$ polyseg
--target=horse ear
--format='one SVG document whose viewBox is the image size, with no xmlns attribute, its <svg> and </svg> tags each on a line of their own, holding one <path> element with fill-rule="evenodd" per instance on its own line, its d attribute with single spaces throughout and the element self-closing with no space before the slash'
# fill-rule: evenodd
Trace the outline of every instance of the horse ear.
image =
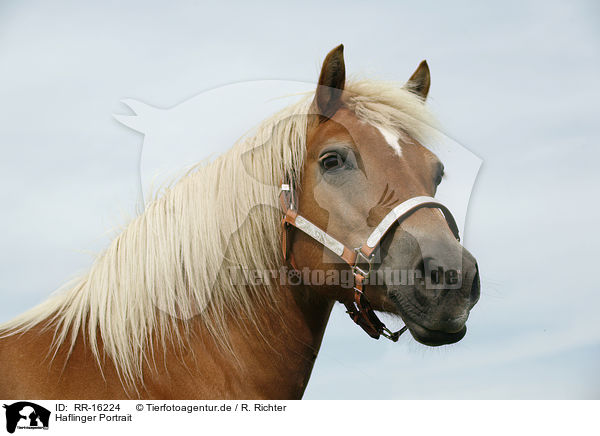
<svg viewBox="0 0 600 436">
<path fill-rule="evenodd" d="M 429 91 L 431 81 L 430 78 L 430 71 L 426 60 L 423 60 L 419 65 L 406 84 L 405 87 L 412 92 L 420 97 L 424 100 L 426 99 Z"/>
<path fill-rule="evenodd" d="M 329 52 L 324 61 L 321 70 L 318 84 L 313 104 L 318 114 L 327 117 L 332 117 L 341 105 L 341 95 L 345 85 L 345 67 L 343 53 L 343 44 L 341 44 Z"/>
</svg>

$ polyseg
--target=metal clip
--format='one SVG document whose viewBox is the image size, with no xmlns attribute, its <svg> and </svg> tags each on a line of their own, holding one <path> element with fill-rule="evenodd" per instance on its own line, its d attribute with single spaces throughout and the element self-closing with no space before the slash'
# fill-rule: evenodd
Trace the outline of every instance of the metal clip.
<svg viewBox="0 0 600 436">
<path fill-rule="evenodd" d="M 394 342 L 397 342 L 400 336 L 401 335 L 406 331 L 408 327 L 405 324 L 405 326 L 396 332 L 393 332 L 386 327 L 384 326 L 380 334 Z"/>
</svg>

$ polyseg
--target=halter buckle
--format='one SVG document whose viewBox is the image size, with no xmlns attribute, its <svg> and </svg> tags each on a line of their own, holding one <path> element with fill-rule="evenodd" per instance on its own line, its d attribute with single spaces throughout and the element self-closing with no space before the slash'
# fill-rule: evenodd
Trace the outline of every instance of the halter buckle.
<svg viewBox="0 0 600 436">
<path fill-rule="evenodd" d="M 294 199 L 294 193 L 292 187 L 289 183 L 282 183 L 280 189 L 280 197 L 282 205 L 284 209 L 284 214 L 286 209 L 295 210 Z"/>
<path fill-rule="evenodd" d="M 371 256 L 368 257 L 364 255 L 360 248 L 355 248 L 356 255 L 356 259 L 354 264 L 352 267 L 352 271 L 354 275 L 361 274 L 366 280 L 370 274 L 372 267 L 372 261 L 373 257 Z M 363 270 L 358 264 L 364 264 L 365 262 L 368 266 L 368 270 Z"/>
</svg>

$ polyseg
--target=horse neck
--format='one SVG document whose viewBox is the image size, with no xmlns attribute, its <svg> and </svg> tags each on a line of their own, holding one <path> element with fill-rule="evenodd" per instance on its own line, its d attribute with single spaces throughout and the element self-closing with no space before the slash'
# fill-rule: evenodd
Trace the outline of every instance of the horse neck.
<svg viewBox="0 0 600 436">
<path fill-rule="evenodd" d="M 198 334 L 189 342 L 191 359 L 186 363 L 187 369 L 183 371 L 181 384 L 175 381 L 179 372 L 175 358 L 166 366 L 175 369 L 169 376 L 173 382 L 171 389 L 177 390 L 178 396 L 182 397 L 182 390 L 195 390 L 183 396 L 206 398 L 245 398 L 298 399 L 302 397 L 315 362 L 334 302 L 318 296 L 308 288 L 296 286 L 276 289 L 273 304 L 257 305 L 255 312 L 255 325 L 246 320 L 233 318 L 228 320 L 230 351 L 220 348 L 199 325 Z"/>
</svg>

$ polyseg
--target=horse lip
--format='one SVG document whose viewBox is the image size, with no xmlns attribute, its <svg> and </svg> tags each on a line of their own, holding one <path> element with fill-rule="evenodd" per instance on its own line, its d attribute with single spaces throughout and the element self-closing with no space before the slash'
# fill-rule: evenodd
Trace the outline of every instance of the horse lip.
<svg viewBox="0 0 600 436">
<path fill-rule="evenodd" d="M 406 324 L 413 337 L 419 342 L 425 345 L 432 346 L 437 346 L 450 344 L 458 342 L 466 335 L 467 328 L 465 324 L 459 331 L 453 333 L 436 330 L 430 330 L 418 324 L 409 321 Z"/>
<path fill-rule="evenodd" d="M 404 305 L 415 307 L 405 300 L 400 293 L 390 293 L 400 316 L 408 328 L 415 340 L 426 345 L 435 346 L 454 343 L 460 341 L 466 334 L 466 323 L 468 316 L 468 310 L 458 317 L 448 318 L 444 321 L 442 329 L 431 329 L 422 325 L 420 321 L 409 314 Z"/>
</svg>

